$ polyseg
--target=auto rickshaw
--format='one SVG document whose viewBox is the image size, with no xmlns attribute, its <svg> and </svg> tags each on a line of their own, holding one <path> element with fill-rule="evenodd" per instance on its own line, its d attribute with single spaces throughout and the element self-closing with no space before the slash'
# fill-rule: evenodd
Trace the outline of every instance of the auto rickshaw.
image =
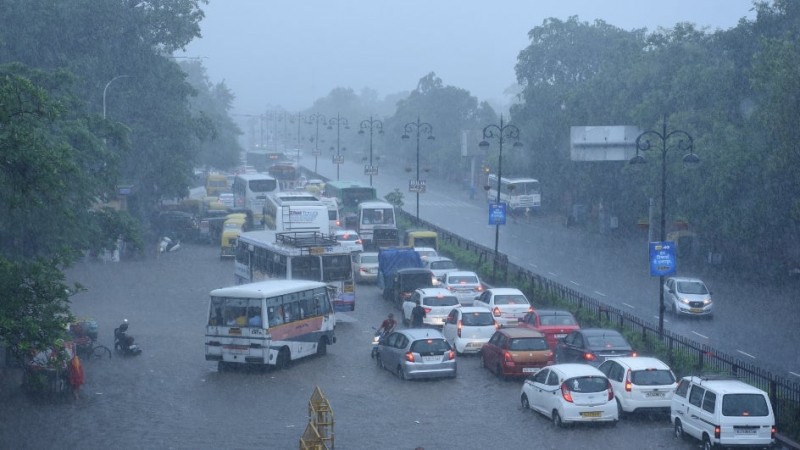
<svg viewBox="0 0 800 450">
<path fill-rule="evenodd" d="M 220 258 L 233 257 L 235 254 L 236 243 L 239 236 L 244 230 L 247 219 L 245 214 L 239 213 L 232 214 L 229 214 L 223 225 L 221 237 L 221 241 Z"/>
</svg>

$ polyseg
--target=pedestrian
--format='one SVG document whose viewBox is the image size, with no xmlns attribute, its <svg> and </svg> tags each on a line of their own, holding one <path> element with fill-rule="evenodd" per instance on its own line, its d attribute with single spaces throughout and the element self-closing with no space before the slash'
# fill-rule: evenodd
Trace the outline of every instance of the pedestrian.
<svg viewBox="0 0 800 450">
<path fill-rule="evenodd" d="M 412 322 L 412 327 L 422 327 L 424 319 L 426 316 L 426 312 L 424 308 L 418 300 L 416 304 L 412 310 L 411 314 Z"/>
<path fill-rule="evenodd" d="M 81 363 L 79 358 L 76 353 L 72 358 L 69 365 L 68 370 L 68 376 L 70 385 L 75 399 L 79 399 L 79 395 L 80 389 L 84 382 L 84 371 Z"/>
</svg>

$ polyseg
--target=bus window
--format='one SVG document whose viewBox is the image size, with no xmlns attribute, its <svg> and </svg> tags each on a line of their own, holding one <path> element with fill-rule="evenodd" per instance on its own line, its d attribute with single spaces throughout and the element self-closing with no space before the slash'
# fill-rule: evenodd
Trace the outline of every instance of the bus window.
<svg viewBox="0 0 800 450">
<path fill-rule="evenodd" d="M 321 270 L 319 258 L 318 256 L 303 256 L 299 257 L 292 258 L 292 268 L 291 279 L 302 279 L 316 281 L 320 281 L 321 275 Z"/>
<path fill-rule="evenodd" d="M 322 262 L 324 277 L 324 282 L 347 280 L 352 279 L 352 261 L 350 255 L 342 255 L 328 256 L 322 255 Z"/>
</svg>

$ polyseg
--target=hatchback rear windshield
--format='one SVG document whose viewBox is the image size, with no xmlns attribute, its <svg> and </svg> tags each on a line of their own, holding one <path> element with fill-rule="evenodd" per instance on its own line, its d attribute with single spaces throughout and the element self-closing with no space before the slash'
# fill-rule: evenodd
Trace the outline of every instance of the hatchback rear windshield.
<svg viewBox="0 0 800 450">
<path fill-rule="evenodd" d="M 492 314 L 488 312 L 475 312 L 471 313 L 464 313 L 462 320 L 462 325 L 467 326 L 487 326 L 494 325 L 494 320 Z"/>
<path fill-rule="evenodd" d="M 459 304 L 459 300 L 454 296 L 436 296 L 434 297 L 425 297 L 423 300 L 423 304 L 429 306 L 435 307 L 440 306 L 454 306 Z"/>
<path fill-rule="evenodd" d="M 581 393 L 591 393 L 602 392 L 608 388 L 607 378 L 595 376 L 586 376 L 584 377 L 578 377 L 572 378 L 564 382 L 564 383 L 570 391 Z"/>
<path fill-rule="evenodd" d="M 452 276 L 448 278 L 448 284 L 477 284 L 480 282 L 476 276 Z"/>
<path fill-rule="evenodd" d="M 548 350 L 549 347 L 544 338 L 539 338 L 531 337 L 529 338 L 515 338 L 510 340 L 509 346 L 509 350 L 516 351 L 537 351 Z"/>
<path fill-rule="evenodd" d="M 631 374 L 631 382 L 636 385 L 645 386 L 666 385 L 675 384 L 675 378 L 671 371 L 667 370 L 647 369 L 649 370 L 643 370 L 633 371 Z"/>
<path fill-rule="evenodd" d="M 442 353 L 450 350 L 450 345 L 443 339 L 421 339 L 414 342 L 413 343 L 410 349 L 411 352 L 422 354 L 431 353 Z"/>
<path fill-rule="evenodd" d="M 577 323 L 573 317 L 569 315 L 541 315 L 540 318 L 541 325 L 576 325 Z"/>
<path fill-rule="evenodd" d="M 376 255 L 362 255 L 360 259 L 361 263 L 378 263 L 378 256 Z"/>
<path fill-rule="evenodd" d="M 607 335 L 603 336 L 588 336 L 588 343 L 590 348 L 598 349 L 599 348 L 629 348 L 628 343 L 621 336 L 611 335 Z"/>
<path fill-rule="evenodd" d="M 723 396 L 722 405 L 722 414 L 725 416 L 733 416 L 737 417 L 746 416 L 757 416 L 761 417 L 769 415 L 768 405 L 764 395 L 758 394 L 727 394 Z"/>
<path fill-rule="evenodd" d="M 520 304 L 527 305 L 528 303 L 527 299 L 523 296 L 519 295 L 495 295 L 494 298 L 494 305 L 516 305 Z"/>
</svg>

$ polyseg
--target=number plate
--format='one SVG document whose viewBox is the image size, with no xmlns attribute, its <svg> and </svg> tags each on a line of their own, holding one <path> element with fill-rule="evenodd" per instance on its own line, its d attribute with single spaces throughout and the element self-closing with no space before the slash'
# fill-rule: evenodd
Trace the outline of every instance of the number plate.
<svg viewBox="0 0 800 450">
<path fill-rule="evenodd" d="M 522 369 L 523 373 L 536 373 L 542 369 L 538 368 L 536 368 L 526 367 Z"/>
<path fill-rule="evenodd" d="M 690 308 L 690 312 L 695 313 L 702 313 L 703 311 L 703 309 L 701 308 Z"/>
<path fill-rule="evenodd" d="M 423 356 L 422 360 L 427 363 L 430 362 L 437 362 L 441 360 L 441 356 Z"/>
<path fill-rule="evenodd" d="M 561 339 L 566 337 L 568 335 L 566 334 L 555 334 L 555 338 L 557 339 Z"/>
<path fill-rule="evenodd" d="M 599 411 L 592 411 L 590 412 L 582 412 L 579 414 L 583 417 L 601 417 L 601 412 Z"/>
<path fill-rule="evenodd" d="M 736 434 L 740 434 L 753 435 L 757 434 L 757 430 L 754 428 L 736 428 L 735 431 Z"/>
<path fill-rule="evenodd" d="M 654 391 L 652 392 L 646 392 L 645 395 L 646 397 L 657 398 L 662 398 L 666 395 L 664 394 L 666 393 Z"/>
</svg>

